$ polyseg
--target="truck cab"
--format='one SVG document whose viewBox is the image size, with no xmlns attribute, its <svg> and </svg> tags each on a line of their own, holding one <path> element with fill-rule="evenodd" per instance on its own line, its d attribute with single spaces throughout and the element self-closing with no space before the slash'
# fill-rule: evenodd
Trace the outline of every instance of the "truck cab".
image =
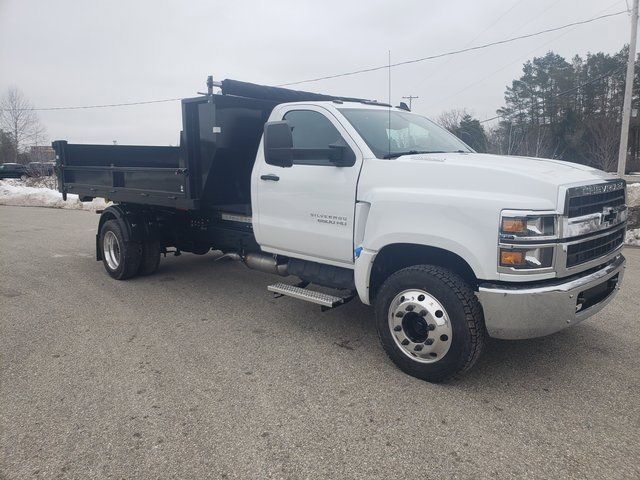
<svg viewBox="0 0 640 480">
<path fill-rule="evenodd" d="M 55 141 L 61 192 L 77 192 L 85 199 L 100 195 L 117 202 L 102 214 L 96 239 L 97 255 L 111 276 L 120 279 L 156 271 L 161 253 L 185 251 L 202 254 L 214 249 L 253 268 L 300 280 L 278 282 L 268 289 L 278 296 L 288 296 L 334 308 L 354 298 L 373 308 L 380 341 L 391 359 L 405 372 L 428 381 L 441 381 L 470 368 L 482 351 L 487 336 L 506 339 L 524 339 L 551 334 L 594 315 L 613 299 L 623 277 L 625 259 L 621 254 L 626 224 L 625 181 L 595 169 L 558 160 L 477 154 L 463 142 L 428 119 L 402 108 L 359 99 L 329 97 L 244 84 L 222 82 L 223 94 L 184 101 L 181 147 L 78 146 Z M 293 97 L 301 101 L 281 101 Z"/>
</svg>

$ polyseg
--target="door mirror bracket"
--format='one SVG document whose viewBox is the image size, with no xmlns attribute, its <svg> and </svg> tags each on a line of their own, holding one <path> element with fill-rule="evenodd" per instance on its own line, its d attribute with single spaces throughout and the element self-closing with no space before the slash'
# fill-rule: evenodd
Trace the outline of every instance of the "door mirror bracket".
<svg viewBox="0 0 640 480">
<path fill-rule="evenodd" d="M 290 125 L 285 121 L 278 121 L 274 122 L 266 122 L 264 130 L 264 150 L 265 160 L 267 164 L 283 167 L 292 167 L 293 163 L 293 140 Z"/>
<path fill-rule="evenodd" d="M 349 167 L 355 165 L 355 155 L 352 150 L 345 141 L 341 138 L 336 142 L 329 145 L 330 157 L 329 159 L 331 163 L 338 167 Z"/>
</svg>

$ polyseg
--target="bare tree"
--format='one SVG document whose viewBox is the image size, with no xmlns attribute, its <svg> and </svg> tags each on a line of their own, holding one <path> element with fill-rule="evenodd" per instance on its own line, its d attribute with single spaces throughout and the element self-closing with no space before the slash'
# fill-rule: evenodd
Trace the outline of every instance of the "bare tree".
<svg viewBox="0 0 640 480">
<path fill-rule="evenodd" d="M 506 144 L 506 136 L 505 134 L 506 130 L 499 125 L 495 125 L 488 128 L 487 131 L 487 153 L 502 155 L 506 155 L 507 153 L 504 147 Z"/>
<path fill-rule="evenodd" d="M 455 108 L 442 112 L 436 119 L 436 123 L 443 127 L 451 132 L 455 132 L 458 128 L 463 117 L 469 113 L 466 109 L 462 108 Z"/>
<path fill-rule="evenodd" d="M 31 146 L 45 141 L 46 132 L 33 108 L 33 106 L 17 87 L 10 87 L 0 101 L 0 129 L 7 133 L 10 137 L 15 146 L 15 155 L 14 162 L 18 161 L 18 154 L 24 152 Z"/>
<path fill-rule="evenodd" d="M 585 142 L 587 159 L 592 166 L 608 172 L 615 172 L 617 165 L 617 155 L 619 143 L 620 130 L 620 126 L 616 120 L 611 118 L 604 117 L 591 119 L 586 123 L 586 129 L 587 141 Z"/>
</svg>

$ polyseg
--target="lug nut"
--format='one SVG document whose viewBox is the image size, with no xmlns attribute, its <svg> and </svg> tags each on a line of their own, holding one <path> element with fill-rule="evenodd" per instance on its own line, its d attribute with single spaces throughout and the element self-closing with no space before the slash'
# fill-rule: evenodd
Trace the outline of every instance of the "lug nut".
<svg viewBox="0 0 640 480">
<path fill-rule="evenodd" d="M 403 339 L 405 340 L 402 340 L 401 344 L 406 346 L 407 345 L 410 343 L 408 339 Z"/>
<path fill-rule="evenodd" d="M 402 318 L 404 316 L 404 312 L 398 311 L 395 316 L 399 318 Z"/>
<path fill-rule="evenodd" d="M 435 341 L 431 338 L 428 338 L 425 342 L 426 345 L 432 345 L 434 342 Z"/>
<path fill-rule="evenodd" d="M 427 311 L 425 310 L 421 310 L 419 313 L 420 316 L 425 317 L 427 315 Z"/>
<path fill-rule="evenodd" d="M 416 345 L 414 348 L 415 351 L 421 351 L 423 349 L 423 345 Z"/>
<path fill-rule="evenodd" d="M 402 330 L 402 326 L 398 325 L 394 327 L 394 331 L 398 332 Z"/>
<path fill-rule="evenodd" d="M 432 331 L 435 330 L 436 327 L 435 324 L 429 324 L 428 326 L 428 330 Z"/>
<path fill-rule="evenodd" d="M 406 307 L 406 311 L 410 312 L 414 310 L 414 306 L 413 305 L 409 305 Z"/>
</svg>

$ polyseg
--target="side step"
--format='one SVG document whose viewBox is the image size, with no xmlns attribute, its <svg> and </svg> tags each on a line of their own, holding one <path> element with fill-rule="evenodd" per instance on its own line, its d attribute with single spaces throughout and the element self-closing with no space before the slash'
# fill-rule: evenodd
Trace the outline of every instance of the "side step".
<svg viewBox="0 0 640 480">
<path fill-rule="evenodd" d="M 292 285 L 282 283 L 278 283 L 267 287 L 268 291 L 275 293 L 275 294 L 287 296 L 306 301 L 320 305 L 325 308 L 332 308 L 344 303 L 346 299 L 341 297 L 335 296 L 320 292 L 310 290 Z"/>
</svg>

